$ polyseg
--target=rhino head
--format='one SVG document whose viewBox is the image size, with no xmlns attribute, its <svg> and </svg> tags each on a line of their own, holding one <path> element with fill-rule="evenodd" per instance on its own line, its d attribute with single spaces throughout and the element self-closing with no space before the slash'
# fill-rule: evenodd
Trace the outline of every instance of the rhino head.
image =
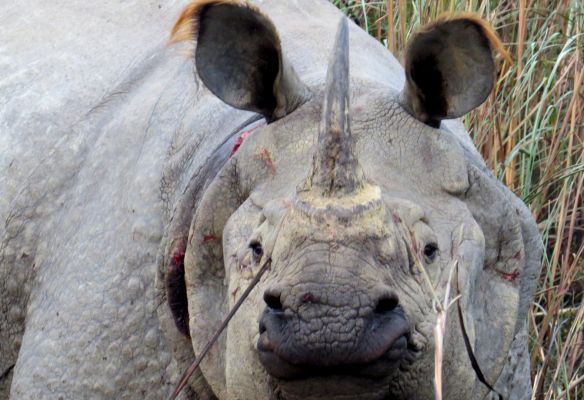
<svg viewBox="0 0 584 400">
<path fill-rule="evenodd" d="M 406 58 L 406 86 L 401 93 L 366 82 L 351 83 L 349 29 L 345 18 L 340 23 L 325 82 L 310 86 L 302 83 L 283 52 L 275 26 L 267 16 L 245 2 L 206 1 L 195 3 L 184 12 L 175 29 L 175 39 L 196 39 L 195 59 L 198 75 L 205 86 L 228 105 L 263 115 L 268 124 L 255 130 L 223 167 L 203 194 L 192 218 L 184 250 L 184 277 L 188 310 L 173 309 L 178 326 L 188 335 L 195 354 L 199 353 L 265 261 L 272 266 L 228 326 L 227 330 L 200 367 L 200 381 L 206 381 L 206 396 L 230 399 L 271 398 L 300 399 L 432 399 L 433 393 L 436 299 L 443 299 L 448 285 L 456 286 L 469 340 L 488 382 L 497 382 L 506 366 L 507 356 L 522 325 L 533 287 L 521 285 L 529 263 L 539 254 L 524 236 L 532 237 L 531 220 L 523 205 L 490 176 L 476 152 L 440 121 L 464 115 L 485 101 L 494 83 L 493 36 L 483 23 L 470 17 L 441 20 L 421 30 L 410 43 Z M 459 319 L 453 311 L 446 322 L 444 349 L 444 397 L 451 399 L 483 398 L 488 391 L 477 379 L 468 359 Z"/>
</svg>

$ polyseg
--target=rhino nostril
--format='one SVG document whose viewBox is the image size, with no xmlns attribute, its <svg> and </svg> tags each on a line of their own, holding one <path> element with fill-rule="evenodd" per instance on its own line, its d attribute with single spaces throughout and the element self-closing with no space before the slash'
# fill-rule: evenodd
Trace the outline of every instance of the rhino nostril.
<svg viewBox="0 0 584 400">
<path fill-rule="evenodd" d="M 398 306 L 399 302 L 396 296 L 388 295 L 379 299 L 376 306 L 374 311 L 381 314 L 384 313 L 390 312 L 392 311 Z"/>
<path fill-rule="evenodd" d="M 268 307 L 273 310 L 277 310 L 279 311 L 283 309 L 283 307 L 280 299 L 280 295 L 275 293 L 265 292 L 264 295 L 264 300 Z"/>
</svg>

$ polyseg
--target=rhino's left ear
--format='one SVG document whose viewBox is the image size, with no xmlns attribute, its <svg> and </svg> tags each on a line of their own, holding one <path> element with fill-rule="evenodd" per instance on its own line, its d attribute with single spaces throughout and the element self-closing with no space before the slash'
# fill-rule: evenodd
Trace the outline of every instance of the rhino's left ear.
<svg viewBox="0 0 584 400">
<path fill-rule="evenodd" d="M 496 69 L 492 51 L 496 49 L 508 57 L 498 37 L 484 20 L 473 16 L 463 16 L 454 18 L 443 18 L 423 28 L 415 34 L 408 46 L 405 59 L 406 85 L 401 95 L 401 103 L 414 117 L 427 124 L 435 127 L 439 126 L 441 120 L 460 117 L 483 103 L 491 92 L 495 79 Z"/>
<path fill-rule="evenodd" d="M 268 121 L 280 118 L 288 114 L 305 101 L 310 93 L 283 56 L 279 36 L 271 20 L 246 1 L 230 0 L 197 0 L 190 4 L 181 14 L 172 31 L 171 42 L 185 41 L 196 41 L 195 60 L 198 73 L 204 84 L 221 100 L 234 107 L 263 114 Z"/>
</svg>

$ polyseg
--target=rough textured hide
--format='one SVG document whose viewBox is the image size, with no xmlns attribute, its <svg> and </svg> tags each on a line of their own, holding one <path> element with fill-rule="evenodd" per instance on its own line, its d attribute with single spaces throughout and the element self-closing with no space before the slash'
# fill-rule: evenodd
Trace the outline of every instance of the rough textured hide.
<svg viewBox="0 0 584 400">
<path fill-rule="evenodd" d="M 288 199 L 307 175 L 321 113 L 322 87 L 340 13 L 326 1 L 300 0 L 293 1 L 267 0 L 255 2 L 278 30 L 283 54 L 312 95 L 302 107 L 252 134 L 229 159 L 237 136 L 259 118 L 256 114 L 227 107 L 199 82 L 192 61 L 166 43 L 170 31 L 186 1 L 128 1 L 122 5 L 68 1 L 39 2 L 19 0 L 0 4 L 0 398 L 22 399 L 39 398 L 163 399 L 252 276 L 255 265 L 245 258 L 250 235 L 259 232 L 268 238 L 275 222 L 291 208 Z M 514 400 L 530 398 L 525 316 L 535 288 L 541 250 L 537 230 L 526 207 L 489 173 L 459 121 L 444 121 L 439 129 L 432 129 L 412 118 L 397 101 L 405 80 L 400 64 L 382 47 L 356 26 L 350 23 L 352 129 L 365 176 L 378 184 L 385 209 L 398 214 L 422 244 L 429 234 L 420 214 L 436 232 L 441 254 L 448 258 L 461 246 L 455 233 L 462 224 L 469 252 L 459 278 L 466 291 L 463 301 L 479 361 L 499 391 Z M 268 279 L 259 286 L 195 376 L 183 398 L 270 398 L 277 394 L 310 398 L 268 378 L 255 353 L 258 321 L 265 288 L 291 272 L 275 266 Z M 165 283 L 173 249 L 180 240 L 187 240 L 186 262 L 191 341 L 179 333 L 167 304 Z M 458 334 L 447 337 L 446 399 L 488 396 L 472 374 Z M 428 347 L 433 318 L 419 275 L 413 273 L 412 295 L 400 292 L 400 301 L 407 310 L 418 308 L 414 337 L 418 346 Z M 390 390 L 420 388 L 419 398 L 431 398 L 429 350 L 405 375 L 408 384 L 396 379 Z M 430 273 L 441 284 L 447 275 L 442 263 Z M 494 300 L 492 310 L 480 306 L 488 292 Z M 282 245 L 273 248 L 283 258 L 291 251 Z M 452 317 L 447 330 L 455 333 L 459 327 Z M 386 270 L 380 279 L 398 279 Z M 392 249 L 405 250 L 404 243 L 397 241 Z M 503 277 L 519 273 L 513 283 Z M 284 238 L 296 239 L 291 228 Z M 490 352 L 501 346 L 510 352 Z M 492 326 L 503 333 L 491 336 Z M 484 294 L 471 296 L 469 290 Z"/>
</svg>

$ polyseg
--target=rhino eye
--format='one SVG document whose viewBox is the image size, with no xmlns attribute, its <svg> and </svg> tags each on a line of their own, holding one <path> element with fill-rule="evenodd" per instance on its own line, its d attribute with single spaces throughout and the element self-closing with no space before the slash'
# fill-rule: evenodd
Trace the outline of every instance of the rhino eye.
<svg viewBox="0 0 584 400">
<path fill-rule="evenodd" d="M 263 249 L 261 244 L 257 241 L 252 241 L 249 246 L 250 250 L 251 249 L 254 260 L 254 261 L 258 262 L 261 258 L 263 254 Z"/>
<path fill-rule="evenodd" d="M 436 256 L 438 253 L 438 247 L 436 243 L 429 243 L 424 247 L 424 251 L 423 252 L 427 263 L 431 263 L 435 260 Z"/>
</svg>

